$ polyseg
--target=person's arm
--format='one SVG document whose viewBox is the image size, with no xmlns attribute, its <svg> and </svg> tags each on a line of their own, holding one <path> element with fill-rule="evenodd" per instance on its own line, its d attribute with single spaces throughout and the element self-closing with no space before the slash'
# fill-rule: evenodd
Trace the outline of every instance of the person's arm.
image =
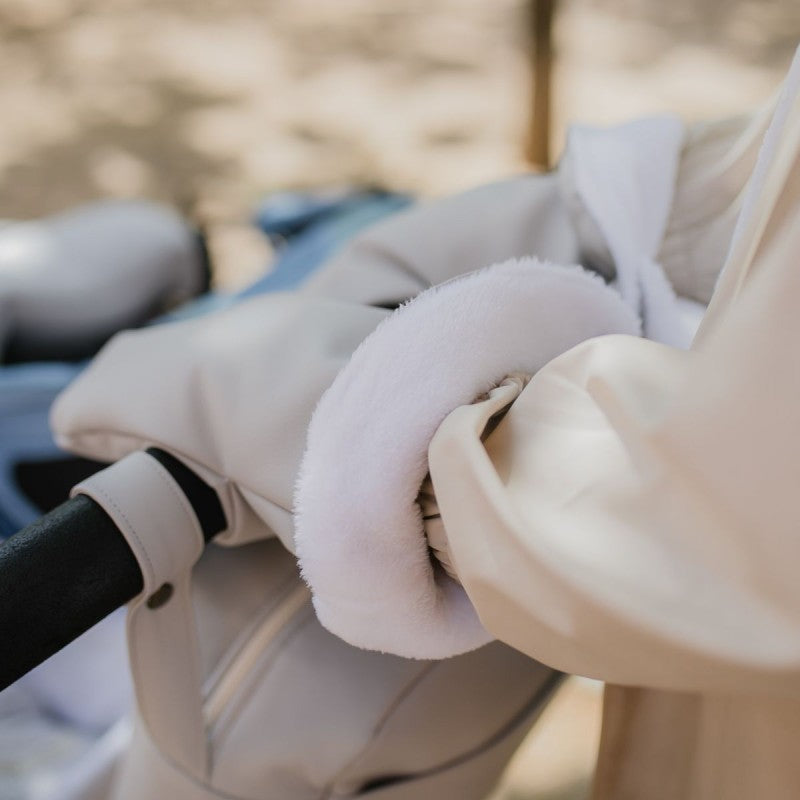
<svg viewBox="0 0 800 800">
<path fill-rule="evenodd" d="M 630 337 L 606 337 L 579 345 L 540 370 L 483 442 L 481 436 L 486 420 L 479 404 L 457 408 L 441 426 L 430 448 L 431 475 L 448 538 L 451 560 L 484 625 L 498 637 L 552 666 L 617 683 L 685 690 L 797 689 L 800 682 L 800 592 L 795 572 L 800 553 L 797 477 L 800 472 L 800 370 L 798 366 L 800 275 L 795 265 L 800 248 L 800 107 L 796 96 L 765 148 L 724 274 L 693 350 L 687 353 Z"/>
</svg>

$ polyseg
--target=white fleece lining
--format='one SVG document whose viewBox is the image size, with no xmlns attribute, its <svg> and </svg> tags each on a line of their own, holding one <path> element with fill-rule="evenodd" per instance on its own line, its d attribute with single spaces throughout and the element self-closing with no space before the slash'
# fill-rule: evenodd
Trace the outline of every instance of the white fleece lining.
<svg viewBox="0 0 800 800">
<path fill-rule="evenodd" d="M 636 120 L 610 129 L 574 125 L 569 132 L 568 154 L 572 159 L 576 190 L 607 244 L 614 261 L 620 294 L 630 307 L 642 313 L 645 334 L 648 338 L 682 348 L 688 348 L 692 337 L 682 324 L 675 293 L 661 266 L 656 261 L 670 214 L 685 128 L 678 117 L 664 114 Z"/>
<path fill-rule="evenodd" d="M 609 333 L 639 334 L 639 321 L 617 294 L 580 267 L 561 267 L 527 258 L 496 265 L 428 290 L 392 314 L 361 345 L 321 399 L 311 421 L 295 494 L 296 548 L 304 577 L 312 590 L 317 616 L 327 629 L 356 646 L 418 658 L 444 658 L 474 649 L 490 641 L 462 587 L 433 565 L 425 537 L 417 496 L 428 471 L 427 448 L 439 425 L 454 408 L 472 402 L 513 372 L 532 374 L 560 354 L 586 339 Z"/>
</svg>

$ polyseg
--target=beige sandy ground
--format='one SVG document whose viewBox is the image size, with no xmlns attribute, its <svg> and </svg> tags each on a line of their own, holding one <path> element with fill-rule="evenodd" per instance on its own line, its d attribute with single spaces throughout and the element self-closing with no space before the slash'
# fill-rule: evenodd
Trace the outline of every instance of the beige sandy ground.
<svg viewBox="0 0 800 800">
<path fill-rule="evenodd" d="M 0 0 L 0 217 L 37 217 L 99 196 L 146 196 L 172 203 L 209 227 L 219 285 L 239 285 L 262 268 L 270 252 L 246 222 L 255 201 L 270 189 L 367 181 L 435 197 L 527 168 L 521 156 L 529 112 L 528 50 L 523 0 L 95 0 Z M 675 110 L 693 119 L 743 111 L 767 97 L 784 70 L 800 33 L 800 5 L 790 0 L 671 0 L 563 0 L 557 23 L 554 142 L 556 153 L 571 120 L 607 123 L 650 111 Z M 598 734 L 599 689 L 594 683 L 569 682 L 516 758 L 494 800 L 570 800 L 585 797 Z"/>
<path fill-rule="evenodd" d="M 0 0 L 0 216 L 36 216 L 99 196 L 148 196 L 168 201 L 210 225 L 222 284 L 240 283 L 263 265 L 265 244 L 242 224 L 256 199 L 269 189 L 368 181 L 431 195 L 448 193 L 526 168 L 521 155 L 529 111 L 528 41 L 522 0 L 19 0 Z M 559 151 L 566 123 L 576 120 L 604 123 L 667 108 L 698 118 L 745 109 L 764 98 L 777 81 L 800 34 L 800 5 L 789 0 L 593 0 L 562 0 L 556 31 L 558 58 L 555 80 L 554 153 Z"/>
</svg>

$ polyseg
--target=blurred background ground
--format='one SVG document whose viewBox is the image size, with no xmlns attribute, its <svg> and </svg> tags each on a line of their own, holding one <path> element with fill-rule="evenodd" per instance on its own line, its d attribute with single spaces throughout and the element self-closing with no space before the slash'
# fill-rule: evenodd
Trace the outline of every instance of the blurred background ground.
<svg viewBox="0 0 800 800">
<path fill-rule="evenodd" d="M 263 268 L 269 257 L 268 245 L 247 223 L 257 200 L 272 189 L 368 183 L 435 197 L 526 169 L 524 146 L 530 116 L 530 47 L 524 0 L 37 0 L 0 0 L 0 217 L 23 218 L 43 215 L 100 197 L 149 197 L 173 204 L 207 227 L 219 285 L 239 286 Z M 693 120 L 743 111 L 765 100 L 780 80 L 800 36 L 800 3 L 782 0 L 561 0 L 556 20 L 552 150 L 557 156 L 569 121 L 609 123 L 652 111 L 674 110 Z M 517 757 L 494 800 L 572 800 L 585 797 L 598 734 L 599 688 L 584 681 L 569 683 Z"/>
<path fill-rule="evenodd" d="M 101 196 L 146 196 L 167 201 L 208 223 L 222 283 L 240 283 L 263 264 L 266 245 L 244 225 L 257 198 L 275 188 L 366 182 L 437 196 L 525 169 L 523 147 L 530 109 L 529 45 L 524 0 L 61 0 L 0 0 L 0 216 L 30 218 Z M 577 119 L 604 124 L 653 110 L 673 109 L 694 118 L 735 112 L 762 100 L 777 82 L 800 35 L 800 4 L 784 0 L 560 0 L 555 29 L 553 152 L 558 153 L 566 124 Z"/>
</svg>

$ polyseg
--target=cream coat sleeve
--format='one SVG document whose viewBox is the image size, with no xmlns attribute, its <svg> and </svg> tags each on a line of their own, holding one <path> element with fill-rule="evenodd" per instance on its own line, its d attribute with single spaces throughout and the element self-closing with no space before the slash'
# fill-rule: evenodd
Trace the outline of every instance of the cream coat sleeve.
<svg viewBox="0 0 800 800">
<path fill-rule="evenodd" d="M 800 592 L 796 575 L 800 552 L 797 476 L 800 472 L 800 370 L 797 365 L 800 231 L 796 224 L 800 196 L 800 107 L 796 96 L 785 100 L 764 147 L 726 268 L 696 343 L 689 353 L 625 336 L 603 337 L 581 344 L 537 372 L 493 431 L 485 436 L 491 410 L 484 402 L 460 407 L 445 420 L 430 445 L 430 470 L 454 566 L 485 627 L 496 636 L 551 666 L 615 683 L 688 691 L 800 691 Z"/>
</svg>

